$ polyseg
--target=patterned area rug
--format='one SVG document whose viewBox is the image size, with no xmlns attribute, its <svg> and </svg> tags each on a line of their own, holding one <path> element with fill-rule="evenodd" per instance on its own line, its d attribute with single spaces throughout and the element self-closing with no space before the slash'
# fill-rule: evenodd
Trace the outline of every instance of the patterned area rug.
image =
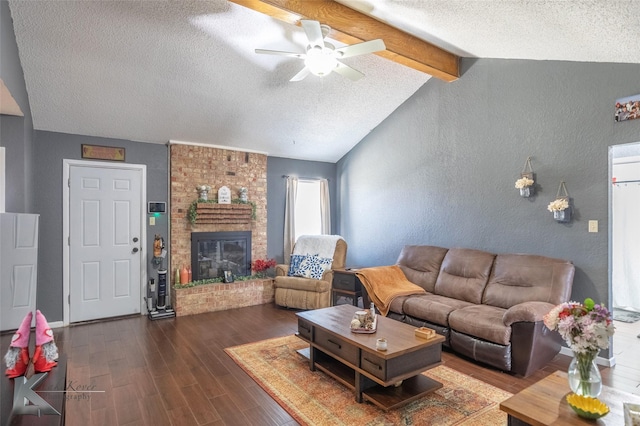
<svg viewBox="0 0 640 426">
<path fill-rule="evenodd" d="M 629 311 L 617 308 L 613 308 L 613 319 L 617 321 L 628 323 L 633 323 L 640 320 L 640 313 L 638 312 Z"/>
<path fill-rule="evenodd" d="M 368 402 L 360 404 L 355 401 L 353 392 L 320 371 L 310 372 L 308 361 L 295 351 L 309 346 L 296 336 L 286 336 L 224 349 L 228 355 L 240 366 L 301 425 L 486 425 L 504 425 L 507 421 L 506 413 L 499 410 L 499 403 L 513 395 L 445 366 L 440 366 L 422 373 L 444 384 L 442 388 L 423 398 L 398 409 L 385 412 Z"/>
</svg>

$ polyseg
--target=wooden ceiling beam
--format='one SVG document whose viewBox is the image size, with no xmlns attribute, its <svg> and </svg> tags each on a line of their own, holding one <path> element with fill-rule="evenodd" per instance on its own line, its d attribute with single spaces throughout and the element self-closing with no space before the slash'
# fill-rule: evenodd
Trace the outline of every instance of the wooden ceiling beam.
<svg viewBox="0 0 640 426">
<path fill-rule="evenodd" d="M 300 19 L 309 19 L 318 21 L 329 26 L 332 30 L 329 37 L 346 44 L 351 44 L 381 38 L 387 47 L 385 51 L 376 52 L 377 55 L 449 82 L 459 79 L 459 57 L 436 46 L 332 0 L 228 0 L 231 2 L 251 9 L 283 21 L 300 26 Z"/>
</svg>

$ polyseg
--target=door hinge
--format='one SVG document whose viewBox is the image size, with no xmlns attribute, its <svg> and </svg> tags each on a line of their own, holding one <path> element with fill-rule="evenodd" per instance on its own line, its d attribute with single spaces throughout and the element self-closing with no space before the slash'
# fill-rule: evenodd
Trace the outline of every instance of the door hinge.
<svg viewBox="0 0 640 426">
<path fill-rule="evenodd" d="M 70 178 L 68 178 L 68 187 L 70 187 Z"/>
<path fill-rule="evenodd" d="M 68 246 L 70 246 L 70 236 L 68 236 Z"/>
<path fill-rule="evenodd" d="M 68 296 L 68 303 L 70 306 L 70 293 Z"/>
</svg>

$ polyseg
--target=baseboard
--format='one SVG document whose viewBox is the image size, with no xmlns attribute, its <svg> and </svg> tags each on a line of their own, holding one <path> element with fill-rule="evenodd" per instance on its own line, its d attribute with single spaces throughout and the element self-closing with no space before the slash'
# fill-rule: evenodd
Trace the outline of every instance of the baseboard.
<svg viewBox="0 0 640 426">
<path fill-rule="evenodd" d="M 52 329 L 56 328 L 60 328 L 64 327 L 64 322 L 62 321 L 56 321 L 54 322 L 48 322 L 50 328 Z"/>
<path fill-rule="evenodd" d="M 601 365 L 607 367 L 611 367 L 615 366 L 616 362 L 615 361 L 615 357 L 606 358 L 599 356 L 596 359 L 596 364 Z M 562 346 L 564 347 L 561 347 L 560 354 L 566 355 L 570 357 L 573 357 L 573 351 L 567 347 Z"/>
</svg>

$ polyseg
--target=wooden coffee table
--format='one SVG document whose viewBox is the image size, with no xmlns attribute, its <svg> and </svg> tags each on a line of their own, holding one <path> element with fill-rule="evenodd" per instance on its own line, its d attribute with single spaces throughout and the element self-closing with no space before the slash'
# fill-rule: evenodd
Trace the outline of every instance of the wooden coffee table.
<svg viewBox="0 0 640 426">
<path fill-rule="evenodd" d="M 310 347 L 298 352 L 308 357 L 311 370 L 319 369 L 355 392 L 356 402 L 368 401 L 385 410 L 394 409 L 424 396 L 442 387 L 440 383 L 419 373 L 440 365 L 443 337 L 439 335 L 428 340 L 414 336 L 415 327 L 378 315 L 376 332 L 371 334 L 360 334 L 351 332 L 350 323 L 355 312 L 360 309 L 349 305 L 341 305 L 332 307 L 297 313 L 298 319 L 298 336 L 309 343 Z M 388 348 L 385 352 L 376 349 L 377 338 L 387 338 Z"/>
<path fill-rule="evenodd" d="M 623 402 L 640 403 L 640 397 L 605 386 L 601 394 L 598 398 L 609 406 L 610 412 L 596 422 L 579 417 L 568 404 L 565 397 L 572 392 L 568 384 L 567 373 L 556 371 L 540 381 L 523 390 L 500 404 L 500 409 L 508 414 L 508 426 L 532 425 L 536 426 L 559 425 L 624 425 Z"/>
</svg>

